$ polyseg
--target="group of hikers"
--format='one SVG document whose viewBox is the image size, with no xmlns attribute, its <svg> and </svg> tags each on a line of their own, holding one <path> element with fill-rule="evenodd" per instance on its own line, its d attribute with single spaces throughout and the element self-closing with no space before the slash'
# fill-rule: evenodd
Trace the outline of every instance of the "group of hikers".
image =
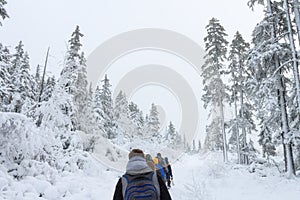
<svg viewBox="0 0 300 200">
<path fill-rule="evenodd" d="M 171 183 L 173 179 L 172 169 L 167 157 L 163 158 L 161 153 L 157 153 L 157 156 L 153 158 L 149 153 L 145 155 L 143 151 L 139 149 L 134 149 L 130 151 L 129 156 L 129 160 L 126 167 L 126 171 L 124 175 L 120 178 L 116 186 L 113 198 L 113 200 L 132 200 L 136 199 L 153 200 L 172 200 L 168 190 L 171 187 Z"/>
</svg>

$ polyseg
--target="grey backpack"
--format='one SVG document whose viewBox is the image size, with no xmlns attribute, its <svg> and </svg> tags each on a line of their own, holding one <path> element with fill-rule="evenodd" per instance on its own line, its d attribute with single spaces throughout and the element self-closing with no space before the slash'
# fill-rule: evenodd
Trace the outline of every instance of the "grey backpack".
<svg viewBox="0 0 300 200">
<path fill-rule="evenodd" d="M 154 172 L 149 172 L 149 173 L 134 175 L 126 174 L 122 176 L 123 198 L 125 200 L 139 200 L 137 199 L 144 200 L 160 200 L 160 194 L 159 185 L 157 177 L 157 174 Z"/>
</svg>

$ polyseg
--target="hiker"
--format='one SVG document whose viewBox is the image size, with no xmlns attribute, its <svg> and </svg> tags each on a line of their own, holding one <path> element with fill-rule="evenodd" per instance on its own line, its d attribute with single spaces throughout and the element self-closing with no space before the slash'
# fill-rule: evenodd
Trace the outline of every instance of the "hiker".
<svg viewBox="0 0 300 200">
<path fill-rule="evenodd" d="M 166 183 L 166 175 L 165 171 L 161 165 L 160 165 L 157 157 L 153 158 L 153 161 L 155 165 L 156 169 L 156 173 L 160 176 L 164 183 Z"/>
<path fill-rule="evenodd" d="M 151 155 L 150 154 L 146 154 L 145 159 L 146 157 L 146 161 L 149 167 L 154 171 L 156 171 L 156 168 Z"/>
<path fill-rule="evenodd" d="M 171 197 L 166 186 L 162 180 L 147 164 L 143 151 L 139 149 L 133 149 L 129 154 L 129 160 L 126 167 L 126 172 L 119 180 L 116 186 L 113 198 L 113 200 L 131 200 L 139 198 L 147 200 L 171 200 Z"/>
<path fill-rule="evenodd" d="M 161 165 L 164 171 L 165 175 L 167 175 L 168 171 L 167 166 L 165 160 L 162 156 L 161 153 L 157 153 L 157 157 L 159 164 L 160 165 Z M 167 180 L 167 178 L 165 178 L 165 183 Z"/>
<path fill-rule="evenodd" d="M 165 156 L 165 161 L 167 166 L 168 172 L 166 178 L 167 176 L 167 187 L 170 188 L 171 186 L 171 182 L 173 179 L 173 177 L 171 165 L 169 162 L 168 158 L 166 157 Z"/>
</svg>

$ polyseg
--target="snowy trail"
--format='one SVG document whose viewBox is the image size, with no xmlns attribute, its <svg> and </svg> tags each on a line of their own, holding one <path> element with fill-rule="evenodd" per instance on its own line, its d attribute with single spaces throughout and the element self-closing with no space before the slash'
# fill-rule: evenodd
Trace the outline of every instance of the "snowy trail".
<svg viewBox="0 0 300 200">
<path fill-rule="evenodd" d="M 267 199 L 278 200 L 288 199 L 287 200 L 299 199 L 300 195 L 300 179 L 295 179 L 290 180 L 285 177 L 280 176 L 276 168 L 265 168 L 259 172 L 258 168 L 256 173 L 249 173 L 249 166 L 241 166 L 233 164 L 229 164 L 225 165 L 222 161 L 222 154 L 212 153 L 203 153 L 195 155 L 186 155 L 186 154 L 173 163 L 174 180 L 175 184 L 170 190 L 171 195 L 173 200 L 263 200 Z M 0 175 L 0 199 L 19 200 L 97 200 L 110 200 L 112 199 L 115 186 L 119 178 L 124 173 L 117 170 L 112 170 L 101 161 L 93 157 L 92 161 L 85 172 L 70 173 L 66 172 L 60 175 L 56 175 L 54 180 L 50 183 L 41 177 L 27 177 L 19 181 L 15 181 L 11 178 Z M 41 193 L 43 197 L 38 197 Z"/>
<path fill-rule="evenodd" d="M 287 200 L 296 199 L 300 197 L 299 179 L 291 180 L 280 176 L 275 168 L 271 169 L 264 168 L 265 172 L 261 174 L 259 171 L 256 173 L 250 173 L 248 170 L 249 166 L 242 166 L 227 164 L 226 166 L 222 161 L 222 155 L 220 154 L 209 153 L 200 155 L 188 156 L 188 155 L 184 157 L 173 166 L 174 171 L 175 185 L 170 191 L 174 200 L 192 200 L 196 199 L 201 200 L 254 200 L 267 199 L 278 200 L 289 199 Z"/>
</svg>

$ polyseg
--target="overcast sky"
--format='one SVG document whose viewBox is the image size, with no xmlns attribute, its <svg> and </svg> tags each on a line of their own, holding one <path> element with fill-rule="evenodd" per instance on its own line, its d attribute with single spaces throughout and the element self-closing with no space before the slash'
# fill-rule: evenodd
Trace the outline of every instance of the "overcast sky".
<svg viewBox="0 0 300 200">
<path fill-rule="evenodd" d="M 6 8 L 11 18 L 4 21 L 3 25 L 0 29 L 0 36 L 2 44 L 14 47 L 21 39 L 24 43 L 26 49 L 29 53 L 32 65 L 35 66 L 44 62 L 47 46 L 51 47 L 50 70 L 55 71 L 59 69 L 58 64 L 63 58 L 67 42 L 76 25 L 79 25 L 84 36 L 83 41 L 83 49 L 87 56 L 99 45 L 104 41 L 120 33 L 140 28 L 161 28 L 176 31 L 189 37 L 201 45 L 203 45 L 203 37 L 206 35 L 205 28 L 210 18 L 214 17 L 218 18 L 226 30 L 231 39 L 232 36 L 238 29 L 246 39 L 250 40 L 251 33 L 256 23 L 261 19 L 262 13 L 261 8 L 257 8 L 253 13 L 247 6 L 247 0 L 152 0 L 49 0 L 9 0 Z"/>
<path fill-rule="evenodd" d="M 124 32 L 142 28 L 157 28 L 175 31 L 188 37 L 203 47 L 203 39 L 206 34 L 205 26 L 212 17 L 218 18 L 228 34 L 228 41 L 232 41 L 232 37 L 237 30 L 242 34 L 245 39 L 250 42 L 252 30 L 262 17 L 262 8 L 259 6 L 253 11 L 247 7 L 247 0 L 83 0 L 9 0 L 6 8 L 10 16 L 10 19 L 5 20 L 0 30 L 0 40 L 5 46 L 15 47 L 20 40 L 24 42 L 26 51 L 29 53 L 31 66 L 35 67 L 39 64 L 43 64 L 48 46 L 50 46 L 50 56 L 48 66 L 48 70 L 57 76 L 62 68 L 62 62 L 66 49 L 66 45 L 72 33 L 78 24 L 84 36 L 82 40 L 83 45 L 83 49 L 87 57 L 99 45 L 114 36 Z M 147 111 L 151 102 L 155 102 L 163 108 L 167 116 L 167 120 L 175 121 L 175 125 L 180 124 L 180 106 L 172 94 L 156 88 L 156 93 L 152 93 L 146 88 L 143 90 L 137 91 L 137 95 L 132 97 L 141 107 L 145 111 Z M 148 51 L 129 55 L 124 58 L 119 60 L 110 69 L 111 74 L 120 67 L 118 66 L 140 66 L 143 64 L 153 64 L 153 60 L 162 60 L 159 64 L 166 63 L 175 68 L 179 65 L 186 65 L 170 55 Z M 192 70 L 188 71 L 189 66 L 185 66 L 185 71 L 178 72 L 189 81 L 194 80 L 194 82 L 188 82 L 192 86 L 195 94 L 200 103 L 201 95 L 200 81 L 193 77 Z M 115 86 L 119 78 L 111 75 L 113 86 Z M 138 59 L 143 57 L 143 61 Z"/>
</svg>

